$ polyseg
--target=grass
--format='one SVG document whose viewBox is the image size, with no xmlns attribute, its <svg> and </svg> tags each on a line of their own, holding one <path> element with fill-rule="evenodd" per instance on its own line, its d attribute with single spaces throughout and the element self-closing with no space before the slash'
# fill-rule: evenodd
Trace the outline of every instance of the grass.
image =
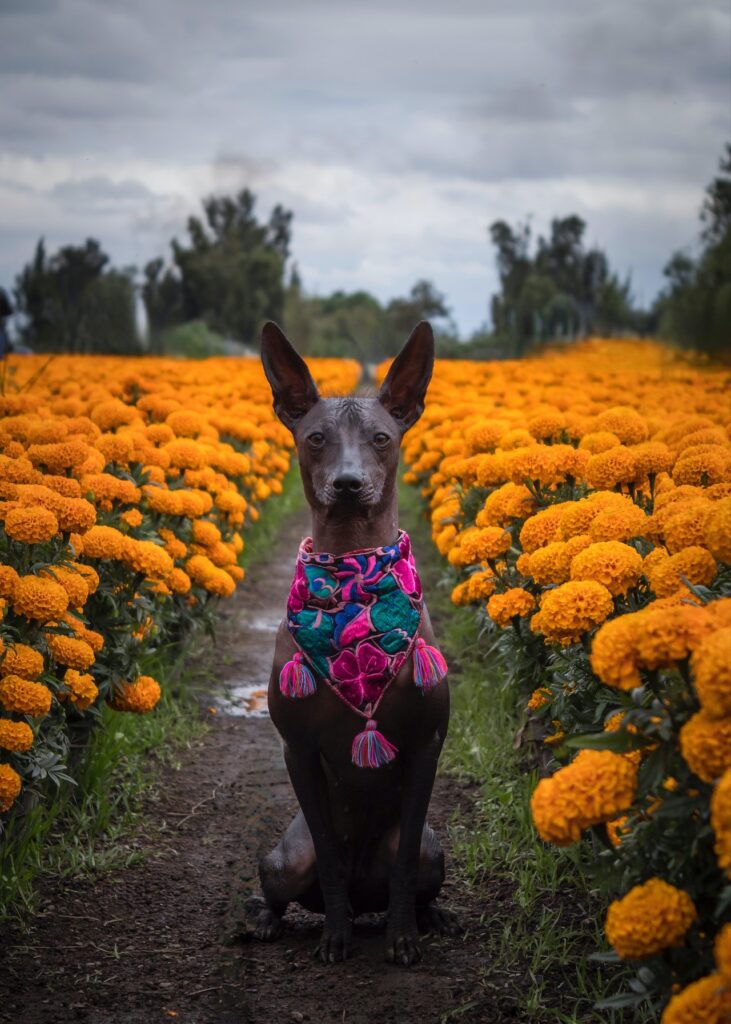
<svg viewBox="0 0 731 1024">
<path fill-rule="evenodd" d="M 440 769 L 480 784 L 474 819 L 466 823 L 455 815 L 450 836 L 458 866 L 477 900 L 485 899 L 490 917 L 483 983 L 487 995 L 494 990 L 496 999 L 505 997 L 504 977 L 512 978 L 511 995 L 523 1021 L 562 1024 L 642 1024 L 649 1018 L 593 1009 L 594 1004 L 617 990 L 621 981 L 617 967 L 587 960 L 589 953 L 607 948 L 601 929 L 606 905 L 591 886 L 584 845 L 561 850 L 546 845 L 538 838 L 531 821 L 529 801 L 538 774 L 525 747 L 518 739 L 524 719 L 521 697 L 505 681 L 497 664 L 490 662 L 474 610 L 453 607 L 445 564 L 433 546 L 417 491 L 402 485 L 400 493 L 401 522 L 420 550 L 419 567 L 428 597 L 429 608 L 453 681 L 450 729 Z M 499 992 L 493 980 L 500 978 Z"/>
</svg>

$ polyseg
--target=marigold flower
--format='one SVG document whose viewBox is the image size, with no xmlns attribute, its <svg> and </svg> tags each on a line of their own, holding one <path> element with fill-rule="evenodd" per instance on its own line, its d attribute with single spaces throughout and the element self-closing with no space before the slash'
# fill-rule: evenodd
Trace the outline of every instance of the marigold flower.
<svg viewBox="0 0 731 1024">
<path fill-rule="evenodd" d="M 720 974 L 712 974 L 690 984 L 679 993 L 672 996 L 661 1017 L 661 1024 L 727 1024 L 731 1010 L 731 987 L 726 986 Z"/>
<path fill-rule="evenodd" d="M 716 562 L 708 550 L 698 546 L 690 546 L 669 557 L 659 560 L 651 570 L 648 578 L 653 590 L 658 597 L 666 597 L 672 595 L 685 586 L 686 581 L 695 585 L 707 585 L 711 583 L 716 574 Z"/>
<path fill-rule="evenodd" d="M 140 526 L 143 520 L 142 514 L 137 508 L 133 508 L 121 513 L 120 517 L 126 524 L 132 528 L 135 528 Z"/>
<path fill-rule="evenodd" d="M 181 595 L 186 594 L 190 591 L 191 585 L 191 578 L 181 569 L 175 568 L 172 573 L 170 580 L 170 587 L 173 592 Z"/>
<path fill-rule="evenodd" d="M 90 558 L 117 560 L 121 559 L 125 546 L 126 536 L 114 527 L 100 525 L 94 525 L 83 535 L 83 553 L 85 557 Z"/>
<path fill-rule="evenodd" d="M 631 452 L 635 461 L 638 480 L 644 477 L 670 471 L 674 460 L 672 453 L 667 445 L 658 441 L 650 441 L 631 446 Z"/>
<path fill-rule="evenodd" d="M 704 524 L 704 541 L 710 552 L 720 561 L 731 564 L 731 497 L 716 502 L 710 509 Z"/>
<path fill-rule="evenodd" d="M 65 470 L 76 466 L 84 462 L 88 455 L 89 450 L 88 445 L 85 441 L 70 440 L 55 443 L 30 445 L 27 451 L 28 458 L 35 466 L 42 465 L 46 466 L 51 473 L 63 474 Z"/>
<path fill-rule="evenodd" d="M 560 503 L 544 509 L 527 519 L 520 532 L 520 543 L 524 553 L 530 554 L 539 548 L 553 541 L 560 540 L 559 529 L 559 524 L 567 506 L 572 503 Z"/>
<path fill-rule="evenodd" d="M 716 963 L 719 973 L 723 979 L 724 983 L 731 987 L 731 922 L 721 928 L 716 937 L 714 945 L 714 950 Z"/>
<path fill-rule="evenodd" d="M 207 462 L 205 451 L 196 441 L 186 438 L 178 438 L 165 445 L 164 450 L 168 455 L 172 466 L 184 469 L 202 469 Z"/>
<path fill-rule="evenodd" d="M 611 594 L 605 586 L 595 581 L 571 581 L 544 593 L 541 602 L 539 622 L 532 620 L 531 627 L 534 631 L 542 633 L 547 642 L 559 643 L 563 646 L 576 642 L 587 632 L 603 622 L 613 611 L 613 604 Z"/>
<path fill-rule="evenodd" d="M 27 618 L 45 622 L 58 617 L 68 608 L 69 599 L 66 590 L 57 582 L 41 577 L 29 575 L 20 577 L 16 582 L 11 599 L 13 607 L 16 613 Z"/>
<path fill-rule="evenodd" d="M 636 550 L 617 540 L 591 544 L 573 557 L 570 567 L 571 580 L 594 580 L 604 585 L 614 597 L 625 593 L 631 588 L 637 585 L 642 567 L 642 558 Z"/>
<path fill-rule="evenodd" d="M 124 711 L 142 714 L 150 712 L 160 699 L 161 693 L 159 684 L 154 678 L 147 676 L 139 676 L 134 682 L 122 684 L 115 693 L 113 699 L 109 701 L 111 707 L 119 711 Z"/>
<path fill-rule="evenodd" d="M 512 588 L 501 594 L 493 594 L 487 602 L 487 612 L 491 619 L 502 628 L 506 628 L 514 618 L 527 616 L 535 608 L 535 598 L 528 592 L 521 588 Z"/>
<path fill-rule="evenodd" d="M 0 645 L 0 673 L 4 675 L 13 674 L 32 681 L 44 672 L 44 661 L 43 656 L 40 652 L 29 646 L 21 643 L 17 643 L 13 646 L 5 648 Z"/>
<path fill-rule="evenodd" d="M 591 454 L 598 454 L 620 445 L 621 441 L 617 435 L 610 431 L 596 431 L 584 435 L 579 444 L 579 448 L 587 451 Z"/>
<path fill-rule="evenodd" d="M 680 729 L 679 737 L 681 753 L 693 772 L 706 782 L 712 782 L 723 774 L 731 765 L 731 716 L 720 718 L 711 717 L 704 708 L 688 720 Z"/>
<path fill-rule="evenodd" d="M 634 481 L 637 475 L 637 468 L 631 450 L 622 445 L 597 454 L 592 456 L 586 468 L 585 477 L 588 484 L 593 488 L 601 490 L 613 488 L 617 485 Z"/>
<path fill-rule="evenodd" d="M 681 945 L 687 932 L 697 917 L 695 905 L 687 893 L 658 878 L 651 878 L 648 882 L 634 887 L 622 898 L 611 903 L 606 917 L 605 930 L 609 942 L 622 959 L 640 959 L 654 955 L 670 947 Z"/>
<path fill-rule="evenodd" d="M 648 519 L 643 510 L 628 500 L 623 506 L 616 506 L 602 509 L 598 512 L 589 525 L 588 532 L 593 541 L 625 541 L 635 537 L 640 537 L 644 536 L 648 523 Z"/>
<path fill-rule="evenodd" d="M 76 708 L 80 712 L 87 710 L 97 699 L 99 692 L 92 675 L 87 673 L 81 673 L 72 668 L 68 668 L 64 675 L 64 683 L 69 689 L 68 699 Z"/>
<path fill-rule="evenodd" d="M 57 534 L 59 525 L 56 517 L 53 512 L 43 507 L 35 508 L 28 508 L 20 507 L 10 511 L 5 518 L 5 532 L 13 539 L 28 544 L 42 543 L 51 539 Z"/>
<path fill-rule="evenodd" d="M 566 846 L 580 839 L 582 831 L 590 827 L 613 819 L 630 807 L 634 798 L 637 784 L 637 772 L 632 762 L 625 757 L 608 751 L 582 750 L 568 766 L 559 770 L 551 777 L 540 780 L 531 798 L 531 811 L 536 829 L 543 840 L 559 846 Z"/>
<path fill-rule="evenodd" d="M 27 751 L 32 746 L 35 737 L 33 731 L 27 723 L 13 721 L 0 717 L 0 748 L 18 753 Z"/>
<path fill-rule="evenodd" d="M 691 484 L 704 486 L 721 482 L 727 478 L 730 460 L 728 451 L 717 446 L 713 446 L 707 451 L 695 454 L 685 453 L 676 462 L 672 472 L 673 480 L 678 484 Z"/>
<path fill-rule="evenodd" d="M 51 691 L 44 685 L 23 679 L 15 675 L 10 674 L 3 677 L 0 681 L 0 702 L 5 710 L 35 717 L 43 717 L 50 711 L 52 700 Z"/>
<path fill-rule="evenodd" d="M 610 431 L 616 434 L 624 444 L 636 445 L 645 441 L 648 435 L 647 421 L 632 406 L 616 406 L 601 412 L 597 417 L 595 423 L 597 430 Z"/>
<path fill-rule="evenodd" d="M 94 446 L 103 456 L 106 463 L 124 465 L 128 464 L 132 459 L 134 448 L 133 438 L 127 435 L 115 433 L 103 433 L 93 441 Z"/>
<path fill-rule="evenodd" d="M 702 640 L 691 657 L 691 666 L 696 692 L 706 714 L 711 717 L 720 718 L 731 715 L 731 627 L 718 630 Z"/>
<path fill-rule="evenodd" d="M 165 580 L 169 579 L 174 568 L 173 560 L 164 548 L 150 541 L 139 541 L 127 536 L 122 555 L 123 561 L 138 572 L 144 573 L 147 578 L 153 580 Z"/>
<path fill-rule="evenodd" d="M 12 566 L 6 565 L 0 565 L 0 598 L 7 600 L 11 598 L 16 583 L 19 578 L 17 571 Z"/>
<path fill-rule="evenodd" d="M 3 813 L 10 808 L 19 794 L 21 789 L 21 780 L 19 775 L 9 764 L 0 764 L 0 813 Z"/>
<path fill-rule="evenodd" d="M 85 669 L 94 664 L 95 654 L 90 645 L 83 640 L 61 634 L 52 634 L 47 637 L 47 643 L 52 657 L 58 663 L 76 669 Z"/>
<path fill-rule="evenodd" d="M 527 708 L 533 711 L 537 711 L 551 703 L 551 694 L 549 690 L 543 686 L 534 690 L 527 703 Z"/>
<path fill-rule="evenodd" d="M 196 543 L 209 547 L 221 542 L 221 533 L 214 523 L 207 520 L 197 520 L 193 522 L 192 531 L 193 538 Z"/>
<path fill-rule="evenodd" d="M 731 769 L 727 769 L 723 774 L 716 785 L 711 798 L 711 825 L 715 838 L 715 851 L 719 866 L 731 877 Z"/>
</svg>

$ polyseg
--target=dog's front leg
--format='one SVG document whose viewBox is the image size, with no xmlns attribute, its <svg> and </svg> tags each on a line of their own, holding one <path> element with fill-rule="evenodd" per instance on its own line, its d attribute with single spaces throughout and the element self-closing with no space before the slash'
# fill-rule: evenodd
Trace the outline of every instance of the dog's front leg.
<svg viewBox="0 0 731 1024">
<path fill-rule="evenodd" d="M 323 963 L 334 963 L 348 958 L 350 950 L 351 923 L 345 864 L 334 830 L 326 797 L 326 784 L 318 751 L 287 744 L 285 748 L 285 761 L 293 787 L 311 834 L 316 854 L 318 877 L 325 909 L 325 927 L 315 954 Z"/>
<path fill-rule="evenodd" d="M 408 966 L 421 958 L 416 917 L 416 889 L 422 836 L 443 738 L 436 732 L 424 745 L 405 754 L 399 841 L 396 859 L 391 872 L 385 956 L 387 961 Z"/>
</svg>

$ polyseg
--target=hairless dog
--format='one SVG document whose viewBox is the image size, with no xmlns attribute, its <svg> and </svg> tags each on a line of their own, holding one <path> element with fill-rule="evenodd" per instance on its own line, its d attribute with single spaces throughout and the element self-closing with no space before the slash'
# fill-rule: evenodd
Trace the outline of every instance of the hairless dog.
<svg viewBox="0 0 731 1024">
<path fill-rule="evenodd" d="M 283 915 L 290 901 L 325 915 L 324 930 L 315 954 L 325 964 L 349 957 L 352 918 L 359 913 L 387 911 L 385 959 L 407 966 L 421 959 L 419 932 L 456 933 L 453 916 L 434 905 L 445 877 L 442 847 L 426 819 L 439 756 L 448 728 L 449 698 L 446 682 L 427 689 L 413 683 L 419 651 L 434 651 L 434 638 L 427 610 L 419 603 L 417 616 L 401 601 L 417 626 L 403 660 L 377 704 L 378 722 L 370 721 L 362 734 L 363 720 L 373 715 L 372 704 L 357 713 L 326 679 L 318 686 L 306 666 L 287 617 L 278 629 L 268 700 L 272 720 L 283 740 L 285 763 L 301 809 L 274 849 L 260 861 L 260 877 L 266 905 L 257 922 L 256 937 L 269 941 L 281 935 Z M 276 324 L 268 322 L 262 332 L 262 362 L 273 393 L 275 413 L 294 435 L 305 494 L 312 511 L 312 560 L 374 551 L 393 554 L 404 535 L 399 532 L 396 484 L 401 437 L 421 416 L 434 362 L 434 336 L 428 322 L 418 324 L 392 366 L 377 397 L 321 398 L 306 365 Z M 296 694 L 281 682 L 292 668 Z M 363 768 L 354 755 L 357 746 L 371 766 Z"/>
</svg>

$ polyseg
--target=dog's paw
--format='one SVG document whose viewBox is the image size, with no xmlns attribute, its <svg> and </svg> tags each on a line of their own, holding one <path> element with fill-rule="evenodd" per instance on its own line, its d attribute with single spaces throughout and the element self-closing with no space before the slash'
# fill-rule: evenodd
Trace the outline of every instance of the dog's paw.
<svg viewBox="0 0 731 1024">
<path fill-rule="evenodd" d="M 270 942 L 279 938 L 283 931 L 283 923 L 282 918 L 267 907 L 260 912 L 257 918 L 253 936 L 259 941 Z"/>
<path fill-rule="evenodd" d="M 454 914 L 432 903 L 425 906 L 417 907 L 416 913 L 418 930 L 422 934 L 444 936 L 456 936 L 463 931 L 462 927 Z"/>
<path fill-rule="evenodd" d="M 422 956 L 417 930 L 406 929 L 393 931 L 389 930 L 386 937 L 385 958 L 387 962 L 402 966 L 409 966 L 421 960 Z"/>
<path fill-rule="evenodd" d="M 319 960 L 324 964 L 331 964 L 343 961 L 349 958 L 351 945 L 351 928 L 349 922 L 347 925 L 333 929 L 326 927 L 323 931 L 320 941 L 314 953 L 315 958 Z"/>
</svg>

